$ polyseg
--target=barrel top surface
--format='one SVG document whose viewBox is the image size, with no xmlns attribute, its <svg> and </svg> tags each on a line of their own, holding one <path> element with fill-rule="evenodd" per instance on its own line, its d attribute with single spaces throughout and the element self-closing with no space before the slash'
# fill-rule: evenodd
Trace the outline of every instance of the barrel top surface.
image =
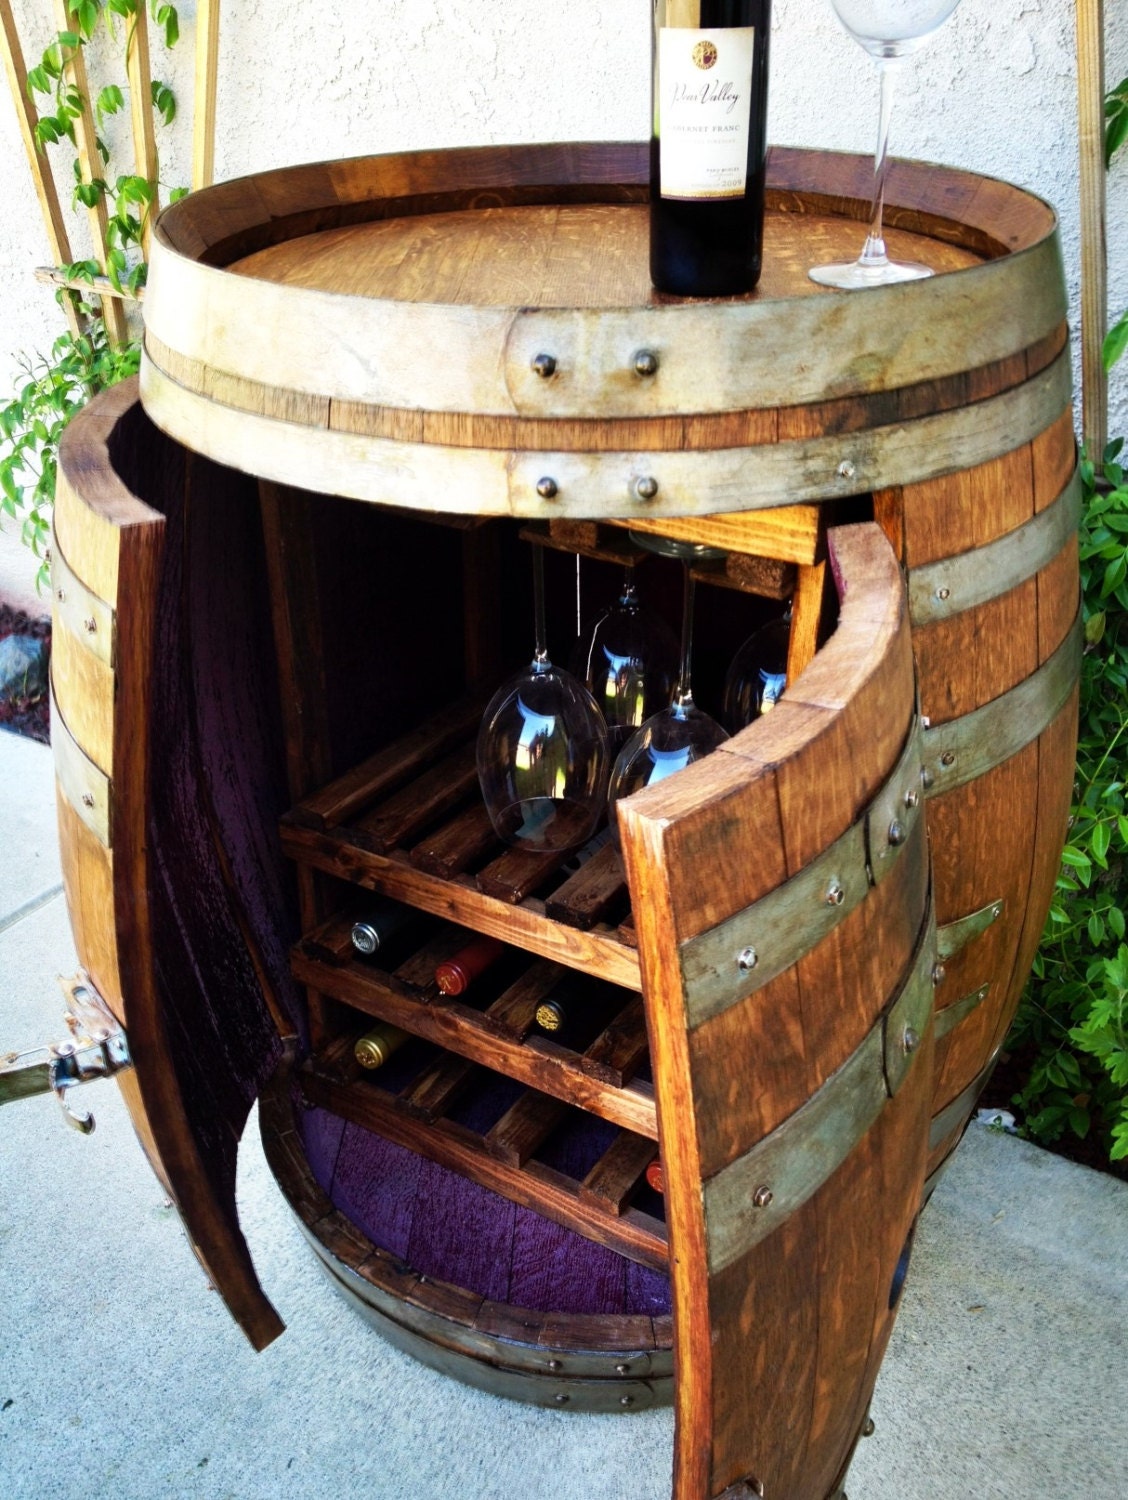
<svg viewBox="0 0 1128 1500">
<path fill-rule="evenodd" d="M 362 298 L 464 306 L 609 309 L 669 306 L 687 302 L 655 291 L 648 275 L 648 205 L 599 203 L 500 207 L 407 216 L 306 234 L 231 262 L 229 271 L 256 279 Z M 765 216 L 763 274 L 756 291 L 743 298 L 710 299 L 730 303 L 837 295 L 809 280 L 808 267 L 828 261 L 854 258 L 860 249 L 860 228 L 855 220 L 829 214 L 794 214 L 772 204 Z M 922 234 L 891 228 L 886 241 L 892 258 L 923 261 L 939 274 L 982 264 L 984 254 Z"/>
<path fill-rule="evenodd" d="M 953 169 L 900 160 L 891 169 L 885 222 L 891 254 L 928 263 L 937 274 L 921 281 L 842 295 L 807 280 L 811 265 L 858 254 L 868 219 L 872 163 L 863 157 L 777 149 L 770 154 L 763 280 L 752 295 L 691 300 L 656 294 L 648 277 L 648 145 L 634 145 L 500 147 L 376 157 L 282 169 L 205 189 L 168 208 L 156 228 L 146 300 L 142 399 L 153 421 L 192 448 L 255 474 L 312 489 L 405 506 L 542 517 L 544 476 L 551 477 L 554 515 L 621 515 L 655 451 L 669 456 L 650 515 L 673 516 L 779 505 L 782 486 L 791 500 L 820 499 L 949 470 L 953 453 L 971 455 L 1060 411 L 1062 377 L 1042 376 L 1065 340 L 1066 299 L 1055 213 L 1036 197 L 1004 183 Z M 855 455 L 839 453 L 841 433 L 867 434 Z"/>
</svg>

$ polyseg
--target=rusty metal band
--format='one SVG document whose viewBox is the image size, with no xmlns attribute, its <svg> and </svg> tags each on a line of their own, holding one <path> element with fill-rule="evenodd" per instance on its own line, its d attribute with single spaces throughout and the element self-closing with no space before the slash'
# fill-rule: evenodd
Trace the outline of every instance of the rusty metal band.
<svg viewBox="0 0 1128 1500">
<path fill-rule="evenodd" d="M 721 1013 L 783 972 L 826 936 L 862 902 L 870 890 L 891 871 L 922 815 L 920 721 L 914 718 L 904 748 L 892 772 L 860 819 L 827 849 L 784 884 L 707 931 L 682 943 L 678 952 L 685 997 L 687 1024 L 691 1029 Z"/>
<path fill-rule="evenodd" d="M 937 797 L 972 780 L 1002 764 L 1039 737 L 1048 728 L 1068 700 L 1078 676 L 1083 648 L 1083 621 L 1079 610 L 1073 625 L 1056 651 L 1031 675 L 1004 694 L 964 716 L 923 730 L 924 783 L 927 797 Z"/>
<path fill-rule="evenodd" d="M 985 983 L 976 990 L 945 1007 L 937 1009 L 935 1013 L 935 1033 L 937 1040 L 946 1035 L 985 1001 L 990 989 L 990 983 Z"/>
<path fill-rule="evenodd" d="M 1072 378 L 1067 351 L 1039 374 L 1004 393 L 954 410 L 862 431 L 733 448 L 600 452 L 465 448 L 391 439 L 264 416 L 191 389 L 161 368 L 149 351 L 143 356 L 139 386 L 146 413 L 164 431 L 197 452 L 256 476 L 354 499 L 455 514 L 498 515 L 538 520 L 568 518 L 690 517 L 779 507 L 781 494 L 791 503 L 830 501 L 969 469 L 1030 442 L 1063 414 L 1071 398 Z"/>
<path fill-rule="evenodd" d="M 103 846 L 110 847 L 111 785 L 109 777 L 89 758 L 70 733 L 57 702 L 52 681 L 50 699 L 51 743 L 57 782 L 65 798 L 76 814 Z"/>
<path fill-rule="evenodd" d="M 908 975 L 900 992 L 850 1058 L 797 1110 L 771 1134 L 702 1185 L 710 1274 L 723 1270 L 772 1233 L 823 1185 L 870 1129 L 887 1102 L 900 1089 L 914 1063 L 930 1019 L 933 1000 L 932 971 L 935 949 L 935 925 L 931 902 Z"/>
<path fill-rule="evenodd" d="M 52 611 L 56 622 L 66 628 L 82 646 L 101 662 L 112 668 L 114 662 L 114 609 L 89 589 L 71 569 L 59 543 L 57 534 L 52 533 L 51 566 Z"/>
<path fill-rule="evenodd" d="M 1079 469 L 1075 470 L 1067 486 L 1054 502 L 1022 525 L 983 546 L 909 571 L 907 584 L 911 619 L 916 626 L 943 620 L 1002 595 L 1037 574 L 1054 559 L 1078 528 L 1082 510 L 1082 489 Z"/>
<path fill-rule="evenodd" d="M 991 1054 L 985 1066 L 962 1092 L 932 1118 L 929 1136 L 929 1151 L 935 1150 L 969 1115 L 983 1089 L 988 1081 L 1002 1047 L 1001 1042 Z"/>
<path fill-rule="evenodd" d="M 1006 904 L 1003 899 L 998 899 L 963 917 L 938 927 L 937 938 L 938 960 L 944 962 L 956 956 L 972 941 L 979 936 L 1003 916 Z"/>
</svg>

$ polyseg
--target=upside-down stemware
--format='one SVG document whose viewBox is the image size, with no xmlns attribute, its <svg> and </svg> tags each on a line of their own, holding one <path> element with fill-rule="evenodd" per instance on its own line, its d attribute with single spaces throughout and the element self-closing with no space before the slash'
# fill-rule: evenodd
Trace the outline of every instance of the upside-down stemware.
<svg viewBox="0 0 1128 1500">
<path fill-rule="evenodd" d="M 578 641 L 573 662 L 575 674 L 583 680 L 597 702 L 606 722 L 613 756 L 648 717 L 668 703 L 678 665 L 678 642 L 663 618 L 640 602 L 633 563 L 624 567 L 624 579 L 616 601 L 587 626 Z"/>
<path fill-rule="evenodd" d="M 563 851 L 584 843 L 595 831 L 604 808 L 610 757 L 606 726 L 592 695 L 576 677 L 550 662 L 546 644 L 543 548 L 533 545 L 535 649 L 531 665 L 502 685 L 489 703 L 482 720 L 477 743 L 477 768 L 482 795 L 494 830 L 506 844 L 539 851 Z"/>
<path fill-rule="evenodd" d="M 684 768 L 708 754 L 730 737 L 720 724 L 694 703 L 691 682 L 692 644 L 695 584 L 690 561 L 720 555 L 709 549 L 693 544 L 681 544 L 663 540 L 662 551 L 682 558 L 684 577 L 681 659 L 678 677 L 669 706 L 649 718 L 628 740 L 618 755 L 612 771 L 608 795 L 609 823 L 617 831 L 615 808 L 619 800 Z M 652 546 L 655 539 L 632 534 L 634 540 Z"/>
</svg>

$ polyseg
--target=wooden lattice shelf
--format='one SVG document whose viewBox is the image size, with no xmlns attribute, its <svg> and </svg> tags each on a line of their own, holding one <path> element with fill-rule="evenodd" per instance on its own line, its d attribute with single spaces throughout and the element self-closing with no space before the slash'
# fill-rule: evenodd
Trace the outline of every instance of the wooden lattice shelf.
<svg viewBox="0 0 1128 1500">
<path fill-rule="evenodd" d="M 479 795 L 473 748 L 485 700 L 471 696 L 381 751 L 293 809 L 282 821 L 282 847 L 300 862 L 518 946 L 537 955 L 637 991 L 641 984 L 626 882 L 618 850 L 608 843 L 576 870 L 568 854 L 543 854 L 504 848 L 493 833 Z"/>
<path fill-rule="evenodd" d="M 644 1171 L 657 1154 L 655 1140 L 626 1129 L 617 1130 L 604 1145 L 601 1128 L 555 1097 L 535 1089 L 502 1089 L 500 1102 L 493 1104 L 496 1117 L 482 1129 L 453 1115 L 482 1116 L 475 1103 L 498 1095 L 498 1076 L 465 1056 L 417 1045 L 405 1079 L 402 1068 L 382 1068 L 377 1079 L 365 1076 L 352 1054 L 355 1033 L 344 1036 L 305 1063 L 298 1076 L 307 1103 L 319 1106 L 392 1142 L 456 1171 L 475 1182 L 633 1260 L 664 1269 L 667 1263 L 666 1229 L 663 1220 L 631 1204 L 636 1194 L 647 1193 Z M 537 1159 L 536 1154 L 556 1131 L 572 1129 L 591 1139 L 594 1161 L 579 1179 Z"/>
</svg>

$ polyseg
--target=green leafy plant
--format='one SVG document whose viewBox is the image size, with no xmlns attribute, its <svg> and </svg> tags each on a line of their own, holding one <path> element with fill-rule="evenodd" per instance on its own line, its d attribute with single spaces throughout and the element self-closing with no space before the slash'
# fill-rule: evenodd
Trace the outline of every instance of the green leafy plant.
<svg viewBox="0 0 1128 1500">
<path fill-rule="evenodd" d="M 85 332 L 62 334 L 48 354 L 21 357 L 14 396 L 0 412 L 0 510 L 22 521 L 21 538 L 44 560 L 56 482 L 58 442 L 65 424 L 96 394 L 138 370 L 141 350 L 135 341 L 116 346 L 109 340 L 97 303 L 84 295 L 104 270 L 97 260 L 84 259 L 60 268 L 68 279 L 57 295 L 71 300 L 86 322 Z M 109 179 L 110 152 L 101 134 L 105 121 L 125 107 L 126 93 L 118 83 L 107 83 L 90 104 L 96 132 L 95 147 L 105 175 L 89 176 L 76 155 L 73 164 L 73 207 L 94 208 L 104 200 L 107 211 L 105 274 L 114 288 L 126 295 L 137 295 L 147 275 L 141 248 L 158 183 L 131 172 Z M 40 151 L 64 140 L 76 143 L 76 124 L 88 104 L 68 75 L 68 65 L 94 34 L 101 19 L 128 56 L 134 42 L 139 0 L 70 0 L 71 29 L 57 32 L 28 76 L 28 95 L 40 98 L 36 136 Z M 180 29 L 176 9 L 165 0 L 150 0 L 150 11 L 169 47 L 175 44 Z M 151 81 L 151 107 L 167 126 L 175 117 L 176 101 L 166 83 Z M 46 584 L 46 561 L 42 561 L 38 581 L 41 588 Z M 182 196 L 184 190 L 173 190 L 170 201 Z"/>
<path fill-rule="evenodd" d="M 0 434 L 4 440 L 0 460 L 0 509 L 15 518 L 22 516 L 22 538 L 41 559 L 45 556 L 56 477 L 59 438 L 69 419 L 98 392 L 137 372 L 141 352 L 137 343 L 115 346 L 107 338 L 103 323 L 99 319 L 80 337 L 66 332 L 57 339 L 49 356 L 22 360 L 23 378 L 12 400 L 0 412 Z M 46 581 L 46 562 L 40 568 L 40 585 Z"/>
<path fill-rule="evenodd" d="M 1119 438 L 1107 446 L 1098 466 L 1083 454 L 1084 514 L 1079 537 L 1086 648 L 1081 677 L 1077 771 L 1067 841 L 1047 926 L 1008 1044 L 1030 1065 L 1026 1081 L 1013 1099 L 1023 1112 L 1025 1133 L 1051 1144 L 1069 1133 L 1082 1139 L 1094 1132 L 1111 1162 L 1128 1161 L 1128 551 L 1128 484 L 1122 459 L 1124 440 Z M 1128 139 L 1128 82 L 1126 78 L 1106 99 L 1106 162 Z M 1109 371 L 1128 349 L 1127 312 L 1110 328 L 1101 353 Z"/>
</svg>

